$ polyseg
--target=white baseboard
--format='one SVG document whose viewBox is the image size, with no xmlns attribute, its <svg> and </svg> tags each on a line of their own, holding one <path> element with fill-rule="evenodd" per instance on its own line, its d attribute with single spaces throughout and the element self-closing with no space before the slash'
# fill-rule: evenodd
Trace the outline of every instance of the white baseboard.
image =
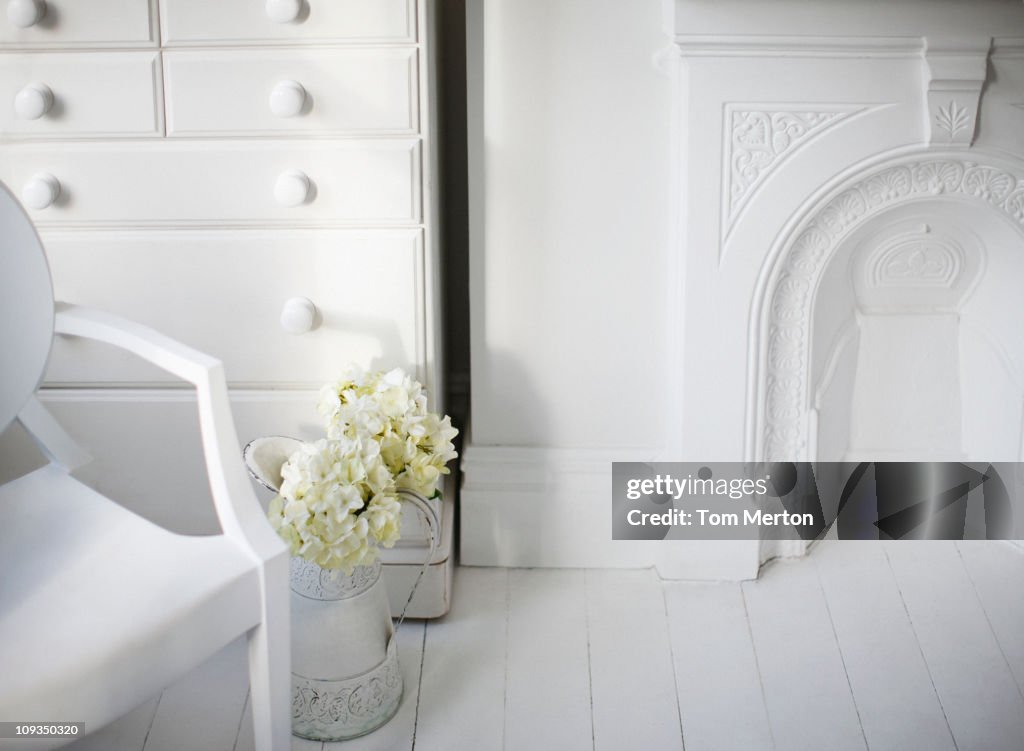
<svg viewBox="0 0 1024 751">
<path fill-rule="evenodd" d="M 462 462 L 463 482 L 460 497 L 461 532 L 460 563 L 478 566 L 536 567 L 655 568 L 664 579 L 731 580 L 755 579 L 758 569 L 758 545 L 756 541 L 705 542 L 679 541 L 613 541 L 610 505 L 612 461 L 649 461 L 663 459 L 649 451 L 469 446 L 465 448 Z"/>
</svg>

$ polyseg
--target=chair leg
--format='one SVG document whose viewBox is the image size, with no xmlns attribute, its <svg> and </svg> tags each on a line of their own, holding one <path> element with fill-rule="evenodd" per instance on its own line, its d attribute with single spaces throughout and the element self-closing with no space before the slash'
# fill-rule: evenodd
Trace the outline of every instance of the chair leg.
<svg viewBox="0 0 1024 751">
<path fill-rule="evenodd" d="M 250 684 L 255 746 L 256 751 L 287 751 L 291 746 L 291 680 L 289 604 L 289 592 L 287 584 L 288 557 L 282 556 L 265 563 L 264 622 L 251 630 L 248 635 Z"/>
</svg>

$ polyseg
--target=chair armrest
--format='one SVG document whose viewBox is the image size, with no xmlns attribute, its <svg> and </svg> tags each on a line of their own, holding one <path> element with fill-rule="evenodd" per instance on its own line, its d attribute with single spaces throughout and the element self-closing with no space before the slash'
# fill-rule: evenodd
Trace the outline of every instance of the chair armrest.
<svg viewBox="0 0 1024 751">
<path fill-rule="evenodd" d="M 196 389 L 204 454 L 215 508 L 223 533 L 249 549 L 259 560 L 264 561 L 286 554 L 286 548 L 267 522 L 245 470 L 231 412 L 224 369 L 220 361 L 180 343 L 149 328 L 114 315 L 80 306 L 58 302 L 56 306 L 55 331 L 59 335 L 85 338 L 108 343 L 130 352 L 194 385 Z"/>
<path fill-rule="evenodd" d="M 186 346 L 152 329 L 112 314 L 78 305 L 56 302 L 55 333 L 62 335 L 80 337 L 105 342 L 126 350 L 198 387 L 212 369 L 218 368 L 221 364 L 217 359 Z"/>
</svg>

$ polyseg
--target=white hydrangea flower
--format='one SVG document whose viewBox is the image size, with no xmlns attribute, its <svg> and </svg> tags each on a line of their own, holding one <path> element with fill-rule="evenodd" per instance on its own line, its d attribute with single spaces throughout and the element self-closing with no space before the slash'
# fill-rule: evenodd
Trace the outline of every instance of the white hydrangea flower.
<svg viewBox="0 0 1024 751">
<path fill-rule="evenodd" d="M 280 494 L 272 501 L 269 512 L 271 523 L 293 552 L 327 569 L 341 568 L 350 574 L 355 566 L 373 563 L 379 546 L 391 547 L 399 537 L 402 506 L 396 494 L 398 488 L 414 490 L 427 498 L 435 495 L 441 476 L 449 473 L 447 463 L 458 456 L 452 442 L 458 433 L 447 416 L 441 417 L 427 410 L 427 396 L 421 384 L 399 369 L 370 373 L 354 365 L 337 381 L 323 386 L 317 407 L 325 422 L 327 439 L 304 445 L 284 464 Z"/>
<path fill-rule="evenodd" d="M 401 508 L 396 496 L 394 480 L 381 457 L 379 445 L 374 441 L 343 438 L 339 440 L 323 440 L 304 445 L 291 456 L 282 469 L 282 483 L 279 496 L 272 501 L 269 512 L 272 525 L 289 545 L 291 552 L 328 569 L 342 568 L 349 574 L 357 566 L 374 562 L 377 544 L 392 545 L 397 537 Z"/>
</svg>

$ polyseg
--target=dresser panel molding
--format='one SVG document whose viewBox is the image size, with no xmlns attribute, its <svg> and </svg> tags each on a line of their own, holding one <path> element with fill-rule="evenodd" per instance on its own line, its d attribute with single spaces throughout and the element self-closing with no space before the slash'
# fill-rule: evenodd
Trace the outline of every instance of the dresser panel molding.
<svg viewBox="0 0 1024 751">
<path fill-rule="evenodd" d="M 168 134 L 177 136 L 246 135 L 269 135 L 287 137 L 393 134 L 406 135 L 418 133 L 418 98 L 417 48 L 403 47 L 352 47 L 318 50 L 315 58 L 300 49 L 228 50 L 176 50 L 163 53 L 168 97 Z M 296 113 L 275 114 L 270 99 L 283 93 L 279 86 L 290 83 L 301 87 Z"/>
<path fill-rule="evenodd" d="M 330 44 L 345 42 L 358 44 L 413 43 L 417 41 L 417 5 L 415 0 L 302 0 L 298 17 L 295 21 L 279 23 L 269 17 L 266 3 L 261 0 L 164 0 L 161 4 L 163 38 L 165 46 L 186 45 L 261 45 Z"/>
<path fill-rule="evenodd" d="M 0 49 L 36 49 L 146 47 L 158 47 L 157 12 L 157 0 L 45 0 L 43 15 L 29 26 L 19 28 L 6 13 L 0 15 Z"/>
<path fill-rule="evenodd" d="M 308 224 L 362 226 L 421 224 L 420 139 L 378 141 L 318 140 L 305 142 L 234 140 L 212 141 L 165 140 L 155 144 L 134 141 L 64 144 L 58 149 L 48 144 L 21 144 L 8 147 L 0 171 L 0 179 L 18 190 L 35 174 L 43 170 L 56 176 L 64 187 L 64 200 L 49 209 L 29 212 L 38 227 L 241 226 L 303 226 Z M 288 172 L 304 174 L 309 182 L 306 195 L 293 202 L 276 193 L 279 179 Z"/>
<path fill-rule="evenodd" d="M 157 51 L 105 51 L 101 52 L 44 52 L 22 53 L 0 52 L 0 133 L 4 140 L 153 137 L 163 135 L 163 95 L 160 56 Z M 33 111 L 29 96 L 33 88 L 48 94 L 49 101 Z"/>
</svg>

